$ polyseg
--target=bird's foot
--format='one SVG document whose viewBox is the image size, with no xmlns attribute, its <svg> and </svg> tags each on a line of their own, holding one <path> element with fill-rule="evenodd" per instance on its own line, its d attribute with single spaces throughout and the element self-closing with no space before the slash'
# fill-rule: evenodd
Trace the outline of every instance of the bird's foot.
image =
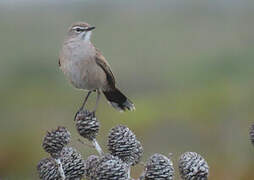
<svg viewBox="0 0 254 180">
<path fill-rule="evenodd" d="M 76 121 L 77 116 L 82 110 L 83 112 L 83 108 L 80 108 L 76 113 L 74 117 L 74 121 Z"/>
</svg>

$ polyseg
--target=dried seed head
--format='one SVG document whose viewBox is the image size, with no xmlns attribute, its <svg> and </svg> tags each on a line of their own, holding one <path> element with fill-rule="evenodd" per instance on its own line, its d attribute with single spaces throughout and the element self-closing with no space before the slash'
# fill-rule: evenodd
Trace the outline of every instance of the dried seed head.
<svg viewBox="0 0 254 180">
<path fill-rule="evenodd" d="M 250 139 L 253 145 L 254 145 L 254 124 L 252 124 L 252 126 L 250 127 L 249 136 L 250 134 Z"/>
<path fill-rule="evenodd" d="M 77 131 L 78 131 L 80 135 L 87 139 L 91 141 L 96 138 L 97 135 L 99 130 L 99 122 L 95 116 L 95 114 L 86 110 L 81 110 L 83 111 L 79 111 L 75 118 Z"/>
<path fill-rule="evenodd" d="M 182 154 L 179 160 L 179 168 L 180 174 L 183 180 L 206 180 L 208 179 L 209 169 L 208 165 L 204 158 L 200 155 L 194 152 L 187 152 L 183 154 Z"/>
<path fill-rule="evenodd" d="M 82 177 L 85 173 L 85 162 L 82 157 L 80 153 L 74 148 L 70 147 L 64 147 L 61 154 L 62 154 L 61 158 L 60 159 L 63 166 L 63 169 L 65 173 L 66 179 L 82 179 Z"/>
<path fill-rule="evenodd" d="M 39 175 L 39 178 L 43 180 L 52 180 L 52 179 L 56 180 L 61 179 L 60 173 L 59 173 L 57 164 L 55 163 L 54 159 L 50 158 L 45 158 L 43 159 L 39 162 L 37 166 L 37 170 Z"/>
<path fill-rule="evenodd" d="M 86 178 L 90 180 L 93 180 L 94 179 L 93 175 L 98 163 L 99 163 L 100 159 L 98 156 L 92 155 L 90 156 L 89 156 L 87 160 L 85 162 L 86 173 L 84 174 L 86 174 Z"/>
<path fill-rule="evenodd" d="M 60 159 L 64 173 L 65 173 L 66 180 L 76 179 L 77 180 L 82 178 L 82 177 L 85 173 L 85 166 L 84 161 L 81 156 L 74 148 L 68 147 L 64 147 L 61 153 Z M 60 174 L 58 170 L 58 166 L 54 159 L 52 158 L 46 158 L 41 160 L 38 164 L 37 169 L 39 174 L 39 178 L 43 180 L 60 180 L 61 178 Z"/>
<path fill-rule="evenodd" d="M 174 171 L 173 164 L 171 160 L 165 156 L 161 154 L 153 154 L 149 159 L 146 165 L 146 169 L 144 175 L 144 179 L 147 180 L 161 179 L 166 180 L 173 180 L 174 176 Z"/>
<path fill-rule="evenodd" d="M 59 155 L 64 146 L 66 146 L 70 141 L 70 132 L 64 127 L 58 127 L 58 128 L 49 132 L 48 131 L 46 135 L 44 138 L 42 146 L 46 152 L 50 153 L 52 157 L 57 158 Z"/>
<path fill-rule="evenodd" d="M 140 142 L 136 140 L 136 137 L 130 129 L 124 126 L 120 125 L 118 126 L 117 126 L 111 130 L 108 139 L 108 148 L 112 155 L 119 157 L 122 161 L 130 165 L 133 165 L 139 162 L 140 159 L 142 154 L 143 154 L 143 150 L 141 145 Z"/>
<path fill-rule="evenodd" d="M 134 155 L 134 161 L 132 165 L 135 165 L 139 163 L 142 157 L 144 150 L 143 152 L 143 148 L 140 142 L 141 141 L 136 140 L 136 147 Z"/>
<path fill-rule="evenodd" d="M 103 156 L 98 163 L 93 173 L 94 180 L 127 180 L 128 178 L 128 171 L 127 164 L 125 164 L 122 160 L 117 157 L 108 154 L 104 156 Z"/>
</svg>

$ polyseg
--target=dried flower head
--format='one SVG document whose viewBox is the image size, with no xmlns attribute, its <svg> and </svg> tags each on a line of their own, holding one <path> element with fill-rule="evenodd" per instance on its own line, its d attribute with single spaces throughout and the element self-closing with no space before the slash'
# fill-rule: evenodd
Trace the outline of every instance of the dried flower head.
<svg viewBox="0 0 254 180">
<path fill-rule="evenodd" d="M 142 177 L 146 180 L 162 179 L 165 180 L 173 180 L 174 176 L 174 171 L 173 164 L 171 160 L 165 156 L 161 154 L 155 154 L 151 156 L 146 164 L 146 168 L 145 170 L 144 177 Z"/>
<path fill-rule="evenodd" d="M 141 145 L 140 142 L 136 140 L 136 137 L 133 132 L 126 127 L 121 125 L 118 125 L 111 130 L 108 139 L 108 148 L 112 155 L 119 157 L 122 161 L 130 165 L 133 165 L 139 162 L 140 159 L 142 154 L 143 154 L 143 150 Z"/>
<path fill-rule="evenodd" d="M 98 163 L 99 163 L 100 159 L 99 157 L 95 155 L 90 155 L 92 156 L 89 156 L 87 160 L 85 162 L 86 173 L 84 174 L 86 174 L 86 178 L 90 180 L 93 180 L 94 179 L 93 175 Z"/>
<path fill-rule="evenodd" d="M 187 152 L 183 154 L 182 154 L 179 160 L 179 168 L 180 174 L 183 180 L 206 180 L 208 179 L 209 169 L 208 165 L 204 158 L 200 155 L 194 152 Z"/>
<path fill-rule="evenodd" d="M 252 124 L 249 131 L 250 139 L 253 145 L 254 145 L 254 124 Z"/>
<path fill-rule="evenodd" d="M 85 162 L 82 157 L 80 153 L 74 148 L 70 147 L 64 147 L 61 154 L 62 154 L 60 159 L 63 166 L 64 174 L 65 172 L 66 179 L 82 179 L 82 177 L 85 173 Z"/>
<path fill-rule="evenodd" d="M 93 174 L 94 180 L 127 180 L 128 178 L 128 171 L 127 164 L 125 164 L 122 160 L 117 157 L 108 154 L 104 156 L 103 156 L 97 164 L 97 166 L 94 171 Z"/>
<path fill-rule="evenodd" d="M 69 147 L 64 147 L 61 153 L 60 159 L 65 176 L 65 179 L 68 180 L 76 179 L 77 180 L 82 178 L 82 177 L 85 173 L 85 163 L 81 156 L 76 150 L 76 149 Z M 37 169 L 39 174 L 39 178 L 43 180 L 60 180 L 61 178 L 56 161 L 52 158 L 46 158 L 41 160 L 38 164 Z"/>
<path fill-rule="evenodd" d="M 52 180 L 52 179 L 56 180 L 61 179 L 60 173 L 59 173 L 57 164 L 56 163 L 54 159 L 50 158 L 46 158 L 42 159 L 38 164 L 37 167 L 38 175 L 39 173 L 39 178 L 43 180 Z"/>
<path fill-rule="evenodd" d="M 59 155 L 64 146 L 66 146 L 70 141 L 70 132 L 64 127 L 58 127 L 58 128 L 49 132 L 48 131 L 46 135 L 44 138 L 42 146 L 46 152 L 50 153 L 52 157 L 57 158 Z"/>
<path fill-rule="evenodd" d="M 99 122 L 95 116 L 95 114 L 86 110 L 81 110 L 83 111 L 79 111 L 75 118 L 77 131 L 78 131 L 80 135 L 87 139 L 91 141 L 96 138 L 97 135 L 99 130 Z"/>
<path fill-rule="evenodd" d="M 143 153 L 144 153 L 143 148 L 140 142 L 141 141 L 136 140 L 136 147 L 134 155 L 134 161 L 132 165 L 134 165 L 138 164 L 141 160 Z"/>
</svg>

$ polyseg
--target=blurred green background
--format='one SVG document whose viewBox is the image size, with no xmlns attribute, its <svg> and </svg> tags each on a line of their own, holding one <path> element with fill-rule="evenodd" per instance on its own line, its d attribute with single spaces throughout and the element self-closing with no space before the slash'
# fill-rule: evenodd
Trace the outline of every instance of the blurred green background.
<svg viewBox="0 0 254 180">
<path fill-rule="evenodd" d="M 227 179 L 236 180 L 247 180 L 254 179 L 254 149 L 249 140 L 248 131 L 254 117 L 254 86 L 253 82 L 254 72 L 254 20 L 254 0 L 215 0 L 211 1 L 195 0 L 191 1 L 187 0 L 143 0 L 134 1 L 120 0 L 116 1 L 82 0 L 69 1 L 65 0 L 47 0 L 43 1 L 21 0 L 0 0 L 0 7 L 0 160 L 0 179 L 37 179 L 36 166 L 41 158 L 48 156 L 42 149 L 41 144 L 46 131 L 55 128 L 59 125 L 68 127 L 72 134 L 72 140 L 71 145 L 80 150 L 84 157 L 94 153 L 94 150 L 77 142 L 79 136 L 75 129 L 73 118 L 84 97 L 85 92 L 73 89 L 58 68 L 58 53 L 69 25 L 76 21 L 86 21 L 97 27 L 93 34 L 92 41 L 99 48 L 110 63 L 117 80 L 118 85 L 134 102 L 136 106 L 136 112 L 119 113 L 109 106 L 104 97 L 100 104 L 97 116 L 101 123 L 101 129 L 98 139 L 102 146 L 106 149 L 108 130 L 118 124 L 124 124 L 134 131 L 143 144 L 145 152 L 143 161 L 156 152 L 165 154 L 172 153 L 175 169 L 177 169 L 177 160 L 181 153 L 188 151 L 195 151 L 205 157 L 210 167 L 210 179 L 223 180 Z M 143 168 L 141 164 L 132 170 L 132 177 L 138 177 Z M 94 96 L 89 102 L 90 109 L 94 104 Z"/>
</svg>

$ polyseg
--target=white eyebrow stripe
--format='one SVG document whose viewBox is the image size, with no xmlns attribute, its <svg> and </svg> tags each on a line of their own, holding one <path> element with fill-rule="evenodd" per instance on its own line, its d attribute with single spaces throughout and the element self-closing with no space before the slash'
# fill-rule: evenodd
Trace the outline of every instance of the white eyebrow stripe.
<svg viewBox="0 0 254 180">
<path fill-rule="evenodd" d="M 85 30 L 86 28 L 79 26 L 75 26 L 71 29 L 75 30 L 78 29 Z"/>
</svg>

